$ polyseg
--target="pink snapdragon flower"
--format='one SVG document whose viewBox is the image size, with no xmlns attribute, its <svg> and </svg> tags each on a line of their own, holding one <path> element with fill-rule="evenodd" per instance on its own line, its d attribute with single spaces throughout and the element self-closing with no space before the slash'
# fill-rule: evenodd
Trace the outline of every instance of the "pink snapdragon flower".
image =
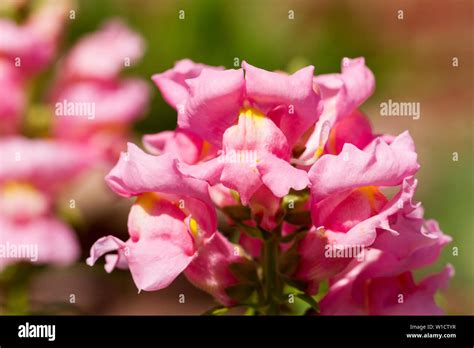
<svg viewBox="0 0 474 348">
<path fill-rule="evenodd" d="M 178 160 L 169 154 L 154 156 L 146 154 L 130 143 L 127 154 L 123 154 L 118 163 L 107 176 L 107 183 L 117 194 L 127 197 L 138 197 L 130 211 L 128 223 L 130 239 L 124 242 L 113 236 L 102 237 L 91 247 L 91 255 L 87 263 L 92 266 L 100 256 L 115 250 L 117 254 L 106 255 L 106 269 L 109 273 L 116 267 L 130 269 L 133 278 L 139 290 L 151 291 L 165 288 L 183 271 L 187 278 L 196 286 L 210 293 L 219 301 L 226 304 L 234 303 L 223 290 L 229 286 L 235 284 L 238 280 L 229 272 L 228 265 L 243 260 L 242 253 L 216 230 L 217 225 L 216 214 L 208 193 L 208 183 L 182 175 L 177 168 Z"/>
<path fill-rule="evenodd" d="M 329 204 L 321 207 L 321 212 L 318 211 L 318 218 L 327 214 L 325 221 L 316 220 L 315 226 L 311 229 L 298 246 L 301 257 L 300 264 L 296 273 L 296 277 L 309 283 L 309 292 L 316 292 L 321 281 L 331 278 L 343 270 L 353 260 L 358 259 L 358 253 L 364 253 L 367 247 L 373 247 L 381 230 L 390 235 L 398 236 L 399 232 L 390 224 L 391 219 L 407 206 L 411 206 L 416 186 L 416 182 L 412 177 L 405 179 L 400 190 L 390 201 L 379 191 L 371 188 L 353 191 L 337 205 L 333 206 Z M 336 257 L 338 251 L 342 256 Z"/>
<path fill-rule="evenodd" d="M 358 263 L 354 262 L 354 266 L 350 266 L 347 272 L 332 284 L 328 293 L 321 302 L 321 315 L 440 315 L 444 313 L 434 301 L 434 295 L 440 289 L 446 289 L 449 279 L 455 274 L 452 266 L 448 265 L 439 273 L 428 277 L 417 284 L 414 280 L 412 272 L 404 269 L 401 262 L 389 254 L 373 249 L 367 252 L 365 263 Z"/>
<path fill-rule="evenodd" d="M 322 113 L 315 125 L 314 130 L 306 142 L 304 151 L 299 158 L 302 160 L 309 160 L 315 157 L 319 157 L 324 151 L 329 134 L 334 125 L 339 122 L 352 115 L 362 103 L 368 99 L 373 92 L 375 87 L 375 81 L 373 73 L 365 66 L 365 59 L 361 57 L 353 59 L 344 58 L 341 65 L 341 74 L 328 74 L 316 76 L 313 81 L 314 87 L 321 95 L 324 108 Z M 370 139 L 371 132 L 367 130 L 366 121 L 362 118 L 358 117 L 354 121 L 358 129 L 357 133 L 353 133 L 349 131 L 343 132 L 351 138 L 345 138 L 343 143 L 355 141 L 367 144 Z M 335 133 L 329 138 L 330 146 L 334 154 L 335 146 Z M 350 127 L 349 123 L 345 128 Z"/>
<path fill-rule="evenodd" d="M 71 145 L 63 142 L 43 140 L 30 140 L 19 137 L 11 137 L 0 140 L 0 232 L 0 243 L 17 249 L 24 245 L 37 247 L 38 255 L 34 262 L 64 265 L 74 262 L 79 255 L 79 246 L 74 233 L 71 228 L 56 217 L 54 213 L 55 199 L 59 190 L 69 181 L 88 168 L 96 155 L 81 146 Z M 0 269 L 9 264 L 28 259 L 28 255 L 8 255 L 0 260 Z"/>
<path fill-rule="evenodd" d="M 311 214 L 314 227 L 300 243 L 299 248 L 302 258 L 296 277 L 310 282 L 312 291 L 316 291 L 319 282 L 332 276 L 343 270 L 354 257 L 327 258 L 324 252 L 315 253 L 314 250 L 326 250 L 330 247 L 349 250 L 369 247 L 376 241 L 378 228 L 394 234 L 398 233 L 390 227 L 389 218 L 410 204 L 415 191 L 416 183 L 412 177 L 419 168 L 411 137 L 405 132 L 398 136 L 389 145 L 379 137 L 362 150 L 347 142 L 338 155 L 325 154 L 311 168 L 308 174 L 311 181 Z M 382 192 L 381 188 L 401 186 L 399 192 L 389 200 Z"/>
<path fill-rule="evenodd" d="M 319 98 L 312 88 L 312 67 L 303 69 L 291 76 L 268 72 L 255 68 L 244 62 L 245 80 L 242 70 L 233 70 L 219 71 L 204 69 L 198 77 L 186 81 L 190 90 L 183 114 L 178 114 L 178 124 L 184 128 L 189 128 L 204 139 L 221 147 L 218 157 L 194 166 L 181 166 L 181 170 L 185 173 L 207 181 L 213 186 L 219 182 L 228 188 L 237 191 L 244 205 L 248 204 L 254 194 L 262 187 L 267 187 L 275 197 L 280 198 L 287 194 L 291 188 L 298 190 L 304 189 L 309 183 L 305 172 L 295 168 L 289 163 L 291 155 L 291 142 L 305 131 L 318 117 Z M 194 124 L 194 119 L 201 119 L 200 124 Z M 205 86 L 214 86 L 212 90 Z M 223 116 L 217 120 L 217 115 Z"/>
<path fill-rule="evenodd" d="M 220 70 L 204 68 L 197 77 L 185 80 L 187 95 L 177 106 L 178 114 L 178 125 L 182 128 L 190 129 L 202 138 L 216 145 L 222 145 L 224 132 L 239 121 L 239 114 L 251 112 L 253 117 L 265 116 L 273 120 L 291 142 L 304 133 L 317 119 L 321 111 L 319 104 L 320 97 L 312 89 L 313 67 L 307 67 L 289 76 L 279 73 L 270 72 L 254 67 L 243 61 L 242 69 L 234 70 Z M 166 86 L 160 86 L 164 94 L 168 93 Z"/>
<path fill-rule="evenodd" d="M 229 296 L 229 287 L 238 283 L 246 291 L 254 291 L 254 299 L 265 314 L 275 313 L 283 303 L 273 303 L 283 297 L 281 283 L 286 283 L 310 295 L 318 293 L 320 282 L 329 281 L 330 287 L 321 304 L 322 314 L 440 314 L 440 310 L 433 301 L 434 292 L 445 286 L 452 273 L 451 266 L 419 283 L 414 283 L 412 271 L 433 264 L 450 238 L 442 233 L 434 220 L 424 220 L 421 204 L 413 202 L 417 182 L 414 176 L 419 168 L 414 143 L 408 131 L 396 136 L 374 134 L 368 120 L 357 108 L 373 93 L 375 81 L 363 58 L 343 59 L 342 74 L 313 76 L 313 67 L 304 68 L 292 75 L 263 71 L 244 62 L 241 69 L 229 70 L 181 60 L 171 70 L 152 76 L 164 98 L 178 113 L 178 127 L 174 130 L 144 136 L 143 141 L 146 149 L 157 156 L 148 155 L 132 145 L 107 177 L 108 184 L 118 195 L 138 197 L 129 214 L 129 240 L 124 242 L 112 236 L 102 238 L 93 245 L 88 263 L 93 264 L 100 256 L 115 250 L 118 254 L 106 256 L 106 270 L 129 267 L 138 289 L 155 290 L 166 287 L 182 272 L 196 286 L 210 293 L 220 302 L 228 306 L 237 302 Z M 240 246 L 235 246 L 217 231 L 215 205 L 220 209 Z M 238 279 L 232 264 L 247 261 L 250 257 Z M 399 190 L 391 197 L 386 194 L 386 188 Z M 355 254 L 346 253 L 354 248 L 358 249 Z M 298 200 L 297 206 L 288 202 Z"/>
<path fill-rule="evenodd" d="M 189 164 L 195 164 L 209 158 L 216 157 L 217 148 L 189 129 L 178 128 L 173 131 L 166 131 L 155 134 L 145 135 L 143 139 L 144 146 L 149 152 L 154 154 L 169 153 L 174 153 L 180 161 Z M 217 71 L 221 71 L 225 68 L 219 67 L 214 67 L 202 64 L 196 63 L 188 59 L 177 61 L 173 68 L 162 73 L 153 75 L 152 79 L 160 90 L 165 101 L 175 109 L 182 108 L 186 100 L 190 94 L 190 88 L 186 81 L 198 77 L 204 69 L 208 69 Z"/>
<path fill-rule="evenodd" d="M 317 118 L 320 112 L 318 95 L 313 90 L 313 67 L 308 67 L 290 76 L 279 73 L 268 72 L 254 67 L 244 61 L 245 78 L 242 70 L 224 70 L 194 63 L 188 60 L 184 60 L 177 63 L 173 69 L 153 77 L 165 98 L 178 112 L 178 125 L 183 129 L 193 133 L 194 142 L 209 142 L 218 148 L 217 156 L 209 160 L 205 161 L 195 155 L 185 162 L 199 162 L 193 166 L 182 165 L 180 169 L 187 174 L 207 181 L 213 186 L 220 182 L 226 187 L 239 193 L 242 203 L 247 205 L 260 189 L 270 193 L 274 198 L 270 201 L 276 201 L 288 193 L 291 188 L 301 190 L 309 184 L 306 173 L 293 167 L 289 163 L 293 141 L 305 132 Z M 269 214 L 265 214 L 266 227 L 271 227 Z M 144 138 L 145 144 L 150 144 L 153 138 L 149 136 Z M 277 178 L 274 174 L 277 170 L 284 173 Z M 270 212 L 273 208 L 265 207 L 265 212 Z"/>
<path fill-rule="evenodd" d="M 380 192 L 379 187 L 391 187 L 401 185 L 405 179 L 414 175 L 419 167 L 413 141 L 408 132 L 404 132 L 388 144 L 380 138 L 376 139 L 363 150 L 359 149 L 351 144 L 346 144 L 339 155 L 324 155 L 313 165 L 308 174 L 311 181 L 312 206 L 311 210 L 314 226 L 326 226 L 329 234 L 342 244 L 358 244 L 366 246 L 372 244 L 375 239 L 375 228 L 387 227 L 386 218 L 398 203 L 398 197 L 387 204 L 387 198 Z M 340 214 L 351 214 L 351 216 L 345 216 Z"/>
<path fill-rule="evenodd" d="M 167 286 L 185 269 L 196 256 L 199 249 L 216 231 L 216 216 L 208 192 L 208 186 L 205 182 L 182 175 L 177 169 L 177 160 L 171 155 L 154 156 L 146 154 L 132 144 L 129 144 L 127 154 L 123 154 L 117 164 L 107 176 L 107 183 L 117 194 L 127 197 L 135 196 L 137 199 L 131 210 L 129 217 L 129 228 L 130 238 L 127 242 L 123 242 L 112 236 L 102 238 L 91 248 L 91 257 L 87 262 L 92 265 L 97 258 L 109 251 L 118 250 L 118 253 L 107 267 L 109 271 L 122 262 L 128 265 L 137 286 L 141 290 L 156 290 Z M 157 171 L 164 175 L 156 175 Z"/>
<path fill-rule="evenodd" d="M 333 311 L 332 314 L 361 314 L 366 310 L 366 314 L 390 314 L 393 309 L 393 314 L 440 314 L 440 310 L 432 305 L 425 308 L 419 306 L 414 308 L 410 305 L 402 307 L 371 309 L 375 312 L 370 312 L 367 303 L 358 303 L 361 307 L 357 310 L 353 308 L 353 304 L 345 303 L 341 305 L 340 301 L 346 301 L 340 296 L 350 296 L 351 291 L 367 291 L 360 288 L 352 289 L 351 281 L 372 284 L 372 278 L 380 278 L 380 287 L 400 286 L 399 291 L 409 295 L 419 296 L 415 294 L 420 290 L 421 301 L 431 301 L 432 296 L 438 287 L 445 288 L 448 280 L 453 271 L 449 265 L 439 276 L 435 276 L 424 282 L 418 287 L 413 283 L 411 271 L 434 263 L 438 258 L 443 247 L 451 241 L 450 237 L 443 234 L 434 220 L 424 221 L 423 216 L 423 210 L 420 203 L 414 204 L 412 200 L 417 183 L 413 178 L 409 178 L 404 181 L 401 192 L 392 199 L 396 203 L 386 210 L 391 212 L 385 216 L 384 226 L 379 226 L 376 230 L 376 238 L 369 248 L 358 249 L 359 255 L 352 255 L 341 258 L 326 254 L 331 243 L 331 235 L 323 233 L 319 235 L 312 230 L 300 245 L 301 263 L 298 272 L 299 277 L 310 282 L 310 288 L 313 293 L 317 290 L 318 281 L 325 279 L 331 279 L 334 284 L 330 289 L 329 293 L 322 303 L 328 303 L 328 312 Z M 394 294 L 387 290 L 383 295 L 378 290 L 363 301 L 380 301 L 376 297 L 391 296 Z M 332 251 L 340 250 L 343 254 L 343 248 L 359 247 L 364 245 L 350 244 L 339 244 L 340 248 Z M 393 296 L 389 302 L 393 305 L 397 304 Z M 359 292 L 351 296 L 362 296 Z M 425 285 L 429 288 L 425 293 Z M 318 248 L 320 253 L 314 253 Z M 389 280 L 384 277 L 394 277 Z M 366 292 L 364 296 L 369 296 Z"/>
</svg>

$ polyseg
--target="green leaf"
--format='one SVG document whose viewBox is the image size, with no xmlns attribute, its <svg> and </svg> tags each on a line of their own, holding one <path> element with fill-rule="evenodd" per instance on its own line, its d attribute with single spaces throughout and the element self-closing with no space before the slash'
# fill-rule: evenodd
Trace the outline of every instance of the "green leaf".
<svg viewBox="0 0 474 348">
<path fill-rule="evenodd" d="M 254 290 L 255 289 L 253 284 L 238 284 L 229 287 L 225 289 L 226 294 L 233 299 L 239 302 L 241 302 L 245 300 L 250 297 Z"/>
<path fill-rule="evenodd" d="M 215 307 L 214 307 L 201 314 L 203 316 L 217 316 L 226 314 L 229 310 L 229 308 L 224 306 L 217 306 Z"/>
<path fill-rule="evenodd" d="M 286 283 L 287 284 L 292 287 L 296 289 L 301 291 L 305 291 L 306 290 L 308 285 L 305 281 L 297 279 L 292 278 L 284 275 L 282 275 L 282 277 Z"/>
<path fill-rule="evenodd" d="M 256 265 L 252 260 L 246 260 L 242 262 L 233 263 L 228 266 L 233 275 L 239 280 L 243 282 L 258 283 L 259 280 Z"/>
<path fill-rule="evenodd" d="M 316 311 L 316 313 L 319 313 L 320 311 L 319 305 L 315 299 L 308 295 L 303 293 L 304 294 L 298 294 L 295 296 L 304 301 L 311 306 L 314 311 Z"/>
<path fill-rule="evenodd" d="M 329 289 L 329 282 L 330 281 L 326 280 L 319 283 L 319 289 L 318 293 L 315 297 L 315 300 L 319 301 L 328 293 Z"/>
<path fill-rule="evenodd" d="M 235 221 L 240 221 L 247 220 L 251 219 L 251 213 L 250 208 L 244 206 L 238 205 L 234 205 L 232 206 L 227 206 L 223 208 L 222 209 L 225 214 Z"/>
<path fill-rule="evenodd" d="M 311 216 L 309 211 L 288 211 L 284 218 L 285 221 L 294 225 L 300 225 L 298 226 L 305 225 L 310 225 L 311 223 Z"/>
</svg>

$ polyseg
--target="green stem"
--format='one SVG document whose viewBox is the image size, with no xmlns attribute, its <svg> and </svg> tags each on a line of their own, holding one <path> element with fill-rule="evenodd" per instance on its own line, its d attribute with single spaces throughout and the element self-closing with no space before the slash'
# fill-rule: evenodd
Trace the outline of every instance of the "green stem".
<svg viewBox="0 0 474 348">
<path fill-rule="evenodd" d="M 275 315 L 279 314 L 279 301 L 281 289 L 279 276 L 278 263 L 279 245 L 277 236 L 273 236 L 268 240 L 264 242 L 263 249 L 263 277 L 266 306 L 266 315 Z"/>
</svg>

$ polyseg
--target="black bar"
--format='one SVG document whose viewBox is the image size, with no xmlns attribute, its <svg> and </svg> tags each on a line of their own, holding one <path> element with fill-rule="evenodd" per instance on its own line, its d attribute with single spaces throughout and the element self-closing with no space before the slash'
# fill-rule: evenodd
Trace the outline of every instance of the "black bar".
<svg viewBox="0 0 474 348">
<path fill-rule="evenodd" d="M 49 346 L 75 344 L 91 346 L 95 344 L 102 345 L 125 345 L 129 346 L 182 344 L 193 345 L 200 344 L 225 346 L 229 344 L 284 344 L 290 347 L 305 344 L 313 346 L 323 344 L 378 344 L 433 346 L 441 345 L 456 346 L 473 346 L 473 316 L 456 316 L 434 317 L 425 316 L 369 317 L 263 317 L 225 316 L 213 317 L 143 316 L 1 316 L 0 321 L 0 348 L 18 346 Z M 46 338 L 19 337 L 19 327 L 27 323 L 30 330 L 32 325 L 55 325 L 55 339 L 50 341 Z M 406 334 L 437 335 L 454 335 L 457 337 L 426 337 L 409 338 Z"/>
</svg>

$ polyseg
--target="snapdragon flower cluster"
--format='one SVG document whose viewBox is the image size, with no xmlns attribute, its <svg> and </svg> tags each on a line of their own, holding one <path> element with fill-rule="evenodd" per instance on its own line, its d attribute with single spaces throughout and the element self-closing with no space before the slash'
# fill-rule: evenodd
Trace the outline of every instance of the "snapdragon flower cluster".
<svg viewBox="0 0 474 348">
<path fill-rule="evenodd" d="M 114 236 L 103 237 L 92 246 L 88 264 L 92 265 L 104 254 L 108 273 L 115 268 L 129 269 L 138 290 L 153 291 L 165 288 L 182 273 L 194 285 L 212 295 L 220 304 L 215 311 L 220 313 L 234 307 L 245 307 L 254 314 L 292 314 L 295 297 L 307 304 L 307 314 L 382 315 L 406 314 L 413 315 L 443 313 L 433 298 L 438 289 L 445 289 L 454 269 L 449 265 L 439 272 L 417 282 L 412 272 L 436 262 L 443 248 L 452 239 L 441 231 L 436 221 L 425 219 L 422 205 L 414 201 L 419 166 L 413 140 L 407 131 L 396 136 L 373 133 L 370 123 L 358 108 L 374 91 L 375 81 L 363 58 L 350 59 L 344 58 L 340 73 L 315 76 L 313 65 L 291 74 L 265 71 L 243 61 L 241 68 L 228 70 L 184 60 L 177 62 L 173 68 L 152 77 L 167 103 L 176 109 L 178 121 L 176 130 L 143 136 L 146 152 L 131 143 L 105 179 L 109 187 L 120 196 L 135 198 L 128 219 L 129 240 L 123 241 Z"/>
</svg>

